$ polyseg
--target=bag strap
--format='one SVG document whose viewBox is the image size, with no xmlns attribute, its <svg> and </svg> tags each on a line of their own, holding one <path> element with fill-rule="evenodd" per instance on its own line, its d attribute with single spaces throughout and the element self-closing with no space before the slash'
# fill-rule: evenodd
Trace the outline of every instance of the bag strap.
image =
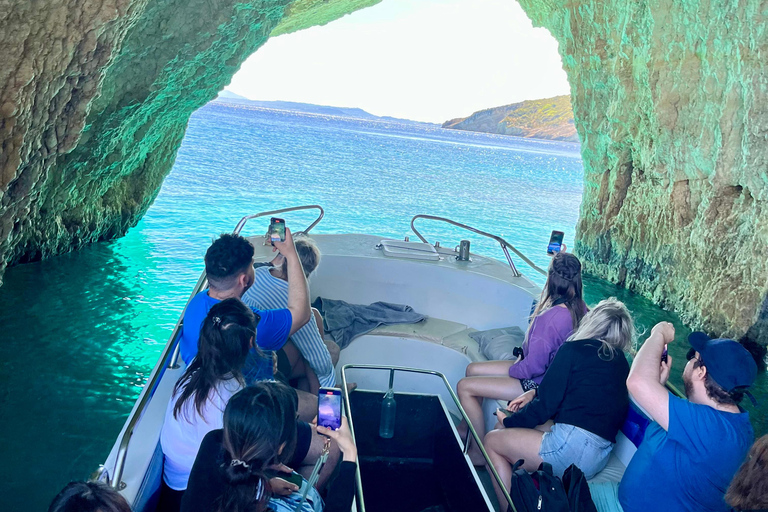
<svg viewBox="0 0 768 512">
<path fill-rule="evenodd" d="M 551 464 L 544 462 L 542 462 L 539 467 L 539 471 L 541 471 L 545 473 L 550 476 L 554 476 L 553 470 Z"/>
<path fill-rule="evenodd" d="M 327 438 L 322 452 L 316 463 L 303 491 L 299 503 L 295 506 L 294 512 L 300 512 L 311 488 L 314 487 L 319 477 L 319 472 L 327 460 L 329 454 L 330 442 L 330 438 Z"/>
<path fill-rule="evenodd" d="M 512 473 L 515 473 L 525 462 L 525 460 L 523 459 L 519 459 L 513 464 L 512 469 Z"/>
</svg>

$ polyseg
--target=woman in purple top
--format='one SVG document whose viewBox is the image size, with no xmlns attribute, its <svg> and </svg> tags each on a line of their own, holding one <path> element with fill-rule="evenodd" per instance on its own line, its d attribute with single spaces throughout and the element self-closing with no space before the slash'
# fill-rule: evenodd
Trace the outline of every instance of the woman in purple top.
<svg viewBox="0 0 768 512">
<path fill-rule="evenodd" d="M 523 357 L 517 360 L 475 362 L 468 365 L 465 378 L 458 382 L 457 391 L 461 403 L 473 426 L 481 436 L 485 433 L 482 406 L 483 398 L 511 400 L 538 386 L 559 348 L 567 338 L 578 326 L 581 319 L 588 311 L 582 297 L 581 263 L 576 256 L 561 251 L 553 257 L 548 270 L 547 280 L 538 303 L 534 311 L 523 345 Z M 479 450 L 473 445 L 468 453 L 476 465 L 484 464 Z"/>
</svg>

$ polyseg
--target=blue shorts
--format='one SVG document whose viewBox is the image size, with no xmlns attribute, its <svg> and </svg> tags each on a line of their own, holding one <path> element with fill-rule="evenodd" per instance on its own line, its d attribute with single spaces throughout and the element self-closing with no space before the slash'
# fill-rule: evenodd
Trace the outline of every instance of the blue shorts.
<svg viewBox="0 0 768 512">
<path fill-rule="evenodd" d="M 550 432 L 544 432 L 539 453 L 542 460 L 552 465 L 554 475 L 561 477 L 569 465 L 574 464 L 582 470 L 587 479 L 591 479 L 605 467 L 613 447 L 612 443 L 593 433 L 575 426 L 564 424 L 554 424 Z"/>
</svg>

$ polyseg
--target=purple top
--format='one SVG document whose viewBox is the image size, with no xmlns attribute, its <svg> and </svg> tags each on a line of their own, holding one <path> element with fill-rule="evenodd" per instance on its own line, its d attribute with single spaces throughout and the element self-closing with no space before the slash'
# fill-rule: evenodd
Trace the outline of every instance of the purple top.
<svg viewBox="0 0 768 512">
<path fill-rule="evenodd" d="M 560 347 L 573 331 L 573 324 L 569 310 L 565 307 L 555 306 L 538 315 L 533 320 L 525 342 L 522 346 L 524 358 L 509 368 L 509 376 L 518 379 L 530 379 L 540 384 L 548 367 L 551 363 Z"/>
</svg>

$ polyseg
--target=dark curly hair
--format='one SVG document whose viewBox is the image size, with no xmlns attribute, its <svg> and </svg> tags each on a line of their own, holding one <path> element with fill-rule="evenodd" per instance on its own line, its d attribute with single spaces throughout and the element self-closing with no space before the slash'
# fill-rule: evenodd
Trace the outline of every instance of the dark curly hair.
<svg viewBox="0 0 768 512">
<path fill-rule="evenodd" d="M 722 405 L 738 405 L 743 399 L 745 393 L 743 388 L 737 388 L 729 392 L 720 386 L 708 372 L 706 372 L 704 383 L 706 392 L 709 398 Z M 699 358 L 694 360 L 693 367 L 694 369 L 702 366 L 706 367 L 706 362 Z M 690 394 L 689 385 L 685 383 L 686 387 L 686 394 Z"/>
<path fill-rule="evenodd" d="M 737 511 L 745 510 L 763 510 L 768 509 L 768 435 L 764 435 L 753 444 L 745 461 L 735 475 L 725 495 L 725 501 Z"/>
<path fill-rule="evenodd" d="M 70 482 L 54 499 L 47 512 L 131 512 L 129 505 L 123 496 L 116 490 L 101 482 Z"/>
<path fill-rule="evenodd" d="M 238 276 L 247 270 L 253 261 L 254 247 L 249 241 L 240 235 L 230 234 L 222 234 L 208 249 L 205 256 L 205 269 L 210 286 L 215 289 L 222 290 L 230 289 Z"/>
</svg>

